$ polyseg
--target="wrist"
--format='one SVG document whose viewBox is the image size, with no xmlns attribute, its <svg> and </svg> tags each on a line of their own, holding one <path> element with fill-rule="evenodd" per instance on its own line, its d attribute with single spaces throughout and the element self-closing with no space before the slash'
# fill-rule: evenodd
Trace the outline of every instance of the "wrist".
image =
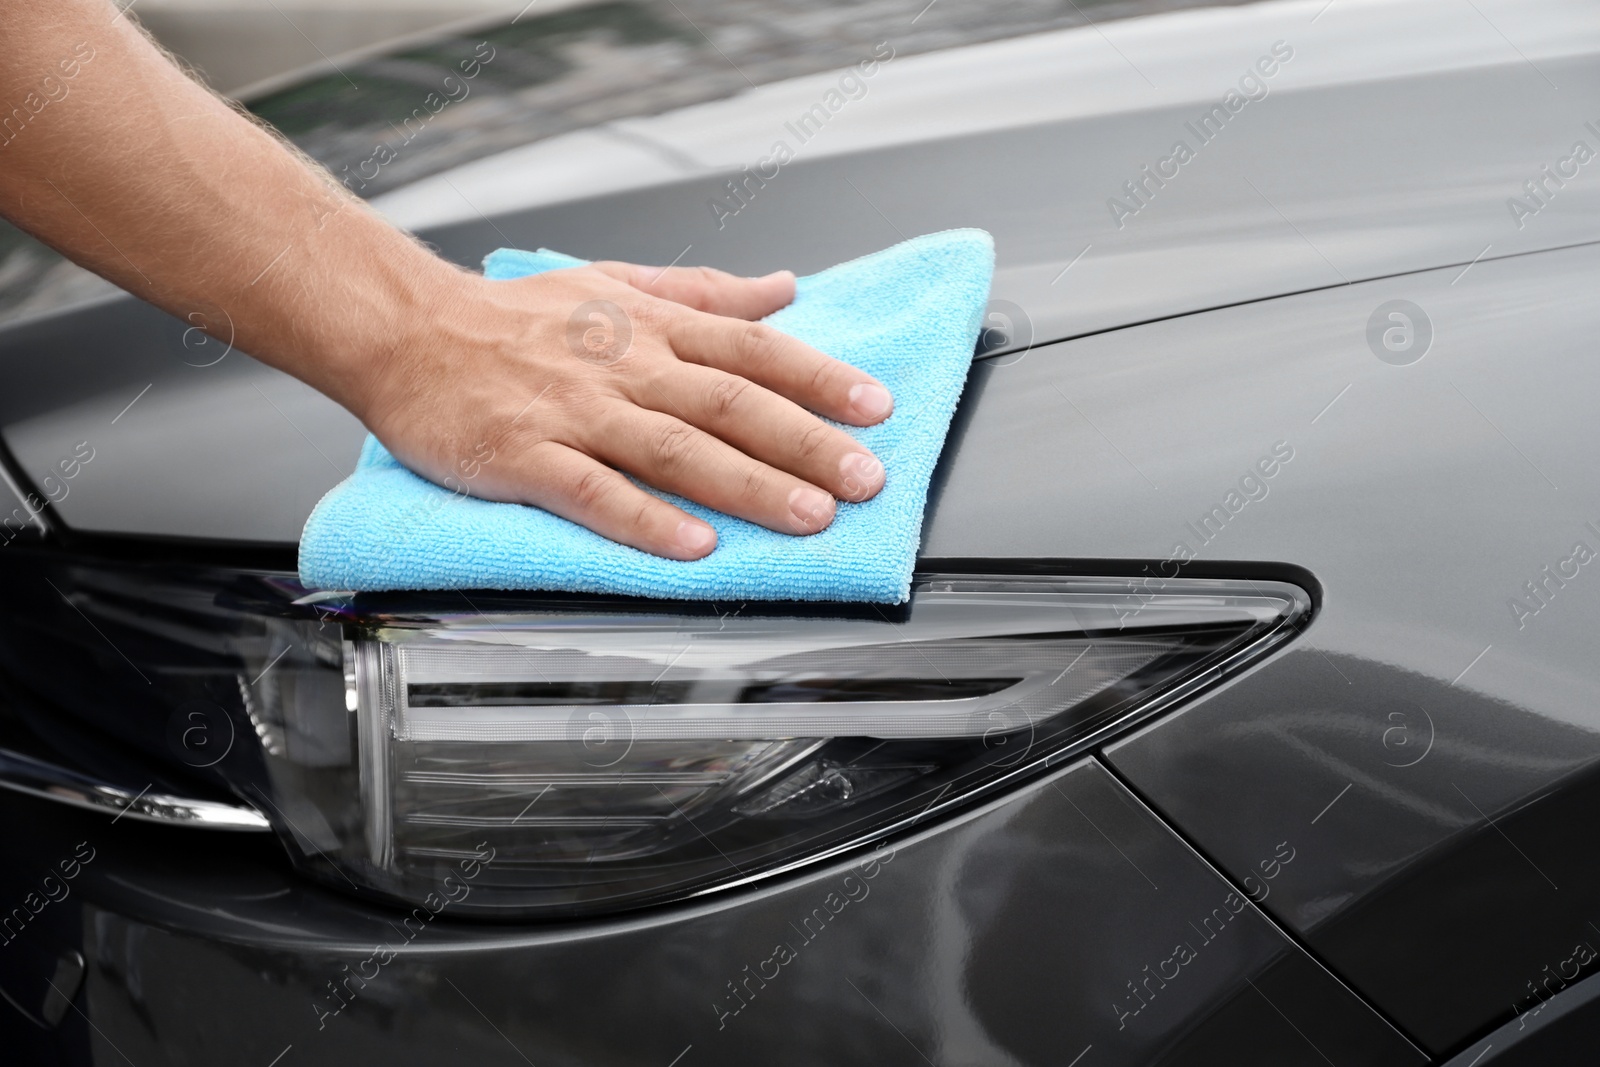
<svg viewBox="0 0 1600 1067">
<path fill-rule="evenodd" d="M 379 434 L 390 412 L 416 409 L 427 401 L 424 394 L 437 391 L 441 382 L 458 381 L 472 370 L 468 366 L 474 353 L 486 353 L 506 345 L 519 324 L 511 309 L 495 298 L 491 282 L 428 253 L 428 262 L 419 264 L 400 281 L 381 322 L 359 332 L 337 363 L 337 382 L 323 390 L 357 416 L 370 429 Z"/>
<path fill-rule="evenodd" d="M 405 235 L 392 230 L 376 243 L 370 233 L 343 235 L 342 248 L 360 250 L 360 263 L 350 262 L 349 252 L 328 262 L 344 261 L 323 291 L 301 306 L 295 328 L 276 332 L 296 345 L 278 365 L 331 397 L 372 428 L 383 411 L 395 408 L 398 398 L 416 390 L 423 367 L 458 350 L 462 311 L 474 305 L 483 280 L 434 254 Z M 368 220 L 388 228 L 381 219 Z"/>
</svg>

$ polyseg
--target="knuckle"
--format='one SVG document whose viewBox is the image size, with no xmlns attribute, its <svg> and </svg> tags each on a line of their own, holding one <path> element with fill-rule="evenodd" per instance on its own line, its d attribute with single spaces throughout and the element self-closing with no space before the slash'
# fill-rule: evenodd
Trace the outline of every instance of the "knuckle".
<svg viewBox="0 0 1600 1067">
<path fill-rule="evenodd" d="M 781 354 L 785 336 L 773 327 L 763 322 L 751 322 L 743 326 L 739 341 L 739 348 L 746 359 L 757 365 L 768 365 L 776 362 Z"/>
<path fill-rule="evenodd" d="M 571 487 L 570 494 L 574 503 L 586 512 L 592 513 L 600 509 L 615 490 L 616 486 L 613 476 L 607 471 L 599 469 L 588 469 L 578 477 Z"/>
<path fill-rule="evenodd" d="M 583 267 L 570 269 L 587 272 L 592 276 L 598 276 L 606 283 L 617 283 L 635 288 L 641 288 L 638 283 L 648 279 L 641 267 L 624 261 L 607 260 L 593 262 Z"/>
<path fill-rule="evenodd" d="M 691 268 L 694 285 L 694 297 L 692 305 L 696 310 L 707 311 L 715 304 L 715 294 L 721 286 L 724 275 L 718 270 L 703 265 Z"/>
<path fill-rule="evenodd" d="M 524 418 L 508 420 L 490 442 L 496 449 L 515 454 L 530 452 L 549 438 L 549 434 L 533 419 Z"/>
<path fill-rule="evenodd" d="M 592 384 L 567 378 L 557 378 L 548 382 L 525 401 L 518 395 L 508 404 L 506 417 L 500 421 L 495 443 L 514 450 L 527 450 L 545 441 L 570 437 L 569 426 L 586 424 L 597 415 L 603 398 Z"/>
<path fill-rule="evenodd" d="M 626 310 L 640 332 L 659 335 L 666 333 L 681 312 L 670 303 L 661 299 L 647 298 L 630 305 Z"/>
<path fill-rule="evenodd" d="M 651 454 L 660 468 L 666 470 L 681 470 L 689 465 L 698 451 L 698 443 L 695 431 L 685 425 L 668 425 L 653 431 L 649 446 Z"/>
<path fill-rule="evenodd" d="M 811 375 L 808 386 L 809 394 L 815 396 L 825 396 L 832 391 L 831 387 L 836 383 L 839 367 L 831 360 L 824 359 L 818 362 Z"/>
<path fill-rule="evenodd" d="M 654 499 L 647 498 L 639 503 L 633 514 L 631 522 L 631 528 L 638 531 L 650 530 L 658 505 Z"/>
<path fill-rule="evenodd" d="M 707 414 L 715 420 L 722 420 L 732 416 L 752 383 L 747 380 L 735 377 L 725 377 L 713 384 L 707 397 Z"/>
<path fill-rule="evenodd" d="M 796 442 L 794 450 L 797 458 L 804 460 L 813 460 L 821 454 L 833 437 L 833 431 L 824 424 L 816 423 L 804 431 Z"/>
<path fill-rule="evenodd" d="M 566 329 L 566 340 L 572 354 L 587 363 L 603 366 L 614 364 L 625 356 L 630 346 L 633 334 L 633 324 L 628 312 L 615 302 L 607 299 L 590 299 L 576 306 L 569 316 Z"/>
<path fill-rule="evenodd" d="M 568 419 L 580 425 L 592 425 L 603 420 L 616 403 L 616 398 L 612 392 L 602 387 L 592 386 L 574 390 L 565 398 L 565 402 L 561 410 Z"/>
<path fill-rule="evenodd" d="M 739 491 L 741 498 L 747 501 L 757 501 L 763 498 L 767 484 L 767 479 L 761 466 L 757 464 L 751 464 L 744 470 Z"/>
</svg>

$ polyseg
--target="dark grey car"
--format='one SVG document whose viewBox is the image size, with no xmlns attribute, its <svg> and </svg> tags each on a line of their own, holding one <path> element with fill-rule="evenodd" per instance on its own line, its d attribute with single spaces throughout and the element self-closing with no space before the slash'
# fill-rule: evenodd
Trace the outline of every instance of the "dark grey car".
<svg viewBox="0 0 1600 1067">
<path fill-rule="evenodd" d="M 1591 1062 L 1600 1034 L 1600 869 L 1590 828 L 1600 809 L 1600 489 L 1591 430 L 1600 407 L 1600 12 L 1583 0 L 1280 0 L 1208 8 L 1130 3 L 788 5 L 619 0 L 544 5 L 259 88 L 249 104 L 382 210 L 464 265 L 505 244 L 645 262 L 808 272 L 923 232 L 980 225 L 998 242 L 994 302 L 934 486 L 910 605 L 673 604 L 483 591 L 351 595 L 298 584 L 294 543 L 312 504 L 353 467 L 362 427 L 310 389 L 85 275 L 12 231 L 0 237 L 0 466 L 16 499 L 0 538 L 0 852 L 0 1026 L 8 1063 L 523 1064 L 1538 1064 Z"/>
</svg>

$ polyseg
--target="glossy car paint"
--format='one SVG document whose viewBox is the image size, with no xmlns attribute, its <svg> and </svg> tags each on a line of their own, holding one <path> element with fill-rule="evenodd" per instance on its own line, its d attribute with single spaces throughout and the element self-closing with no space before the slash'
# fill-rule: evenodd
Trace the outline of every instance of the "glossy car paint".
<svg viewBox="0 0 1600 1067">
<path fill-rule="evenodd" d="M 1273 885 L 1265 904 L 1437 1052 L 1451 1047 L 1483 1015 L 1536 1006 L 1526 986 L 1583 940 L 1592 874 L 1569 848 L 1514 846 L 1487 825 L 1591 766 L 1597 750 L 1590 675 L 1600 600 L 1584 596 L 1583 570 L 1546 590 L 1547 606 L 1518 620 L 1511 598 L 1539 607 L 1523 586 L 1571 555 L 1576 541 L 1600 547 L 1600 487 L 1570 434 L 1600 397 L 1589 341 L 1600 252 L 1583 248 L 1357 285 L 1083 338 L 1064 359 L 1041 352 L 989 361 L 973 380 L 975 414 L 1003 395 L 1008 419 L 965 423 L 930 525 L 928 552 L 968 553 L 980 538 L 990 553 L 1132 558 L 1153 590 L 1191 551 L 1199 561 L 1293 560 L 1319 577 L 1325 596 L 1317 621 L 1287 654 L 1226 690 L 1113 748 L 1108 757 L 1235 876 L 1251 875 L 1266 840 L 1305 843 L 1306 863 Z M 1434 346 L 1419 362 L 1400 368 L 1377 359 L 1365 330 L 1375 308 L 1398 297 L 1428 309 Z M 1476 833 L 1478 862 L 1420 899 L 1398 888 Z M 1281 441 L 1294 454 L 1250 498 L 1239 482 Z M 967 456 L 1019 455 L 1027 441 L 1029 462 L 968 464 Z M 982 489 L 982 516 L 947 506 Z M 1038 491 L 1071 480 L 1073 494 Z"/>
<path fill-rule="evenodd" d="M 50 916 L 88 960 L 84 1002 L 98 1029 L 83 1037 L 98 1061 L 119 1051 L 133 1062 L 268 1062 L 288 1046 L 305 1062 L 435 1062 L 665 1064 L 670 1062 L 803 1064 L 929 1062 L 1045 1063 L 1092 1055 L 1097 1062 L 1199 1064 L 1219 1061 L 1321 1064 L 1320 1054 L 1374 1065 L 1423 1063 L 1421 1054 L 1267 921 L 1092 759 L 931 833 L 767 889 L 618 922 L 531 931 L 415 918 L 363 908 L 285 875 L 271 850 L 234 837 L 210 860 L 172 830 L 109 828 L 32 800 L 0 797 L 7 815 L 43 818 L 45 829 L 16 835 L 43 850 L 81 833 L 95 851 L 78 892 Z"/>
<path fill-rule="evenodd" d="M 728 269 L 816 268 L 919 231 L 977 223 L 997 232 L 1008 326 L 1040 343 L 977 363 L 936 483 L 923 546 L 927 556 L 1052 559 L 1129 577 L 1133 594 L 1172 574 L 1259 574 L 1276 562 L 1307 568 L 1322 587 L 1318 618 L 1285 654 L 1058 778 L 908 843 L 874 888 L 889 908 L 840 912 L 840 936 L 726 1022 L 709 1007 L 847 865 L 619 924 L 501 932 L 440 921 L 438 946 L 406 950 L 388 982 L 304 1040 L 274 1037 L 278 1018 L 315 1030 L 313 999 L 344 962 L 365 960 L 391 916 L 294 882 L 271 851 L 232 843 L 214 874 L 183 838 L 137 830 L 148 849 L 110 852 L 60 936 L 87 958 L 85 1011 L 138 1063 L 216 1048 L 210 1024 L 240 1002 L 266 1005 L 250 1052 L 325 1060 L 382 1046 L 398 1057 L 451 1045 L 514 1061 L 669 1063 L 673 1056 L 800 1062 L 1072 1062 L 1411 1062 L 1473 1052 L 1550 1024 L 1593 966 L 1600 874 L 1582 827 L 1597 810 L 1593 646 L 1600 606 L 1574 545 L 1600 551 L 1600 493 L 1582 433 L 1600 398 L 1594 351 L 1598 178 L 1582 170 L 1519 227 L 1506 202 L 1584 138 L 1599 77 L 1593 9 L 1567 5 L 1361 4 L 1346 0 L 1192 13 L 1104 27 L 1130 64 L 1085 30 L 1055 44 L 1086 63 L 1031 89 L 1019 57 L 1010 100 L 1091 100 L 1010 128 L 983 127 L 959 107 L 934 108 L 952 127 L 798 160 L 720 231 L 706 205 L 723 179 L 685 177 L 576 204 L 495 204 L 492 220 L 446 222 L 426 235 L 464 263 L 505 241 L 665 263 L 682 250 Z M 184 324 L 123 300 L 13 327 L 0 336 L 0 427 L 35 480 L 82 439 L 105 442 L 56 511 L 76 530 L 291 542 L 311 504 L 352 462 L 360 428 L 320 397 L 235 353 L 211 367 L 185 366 Z M 1173 180 L 1116 229 L 1106 202 L 1279 38 L 1296 56 Z M 1127 984 L 1173 955 L 1170 934 L 1231 889 L 1259 899 L 1239 938 L 1126 1019 Z M 7 845 L 27 872 L 81 838 L 52 820 L 82 819 L 6 798 L 7 811 L 42 828 Z M 1431 341 L 1397 353 L 1368 338 L 1375 312 L 1398 299 L 1422 309 Z M 962 56 L 927 55 L 888 65 L 907 97 L 956 84 Z M 716 165 L 748 155 L 749 134 L 723 157 L 693 138 L 729 125 L 678 114 L 647 129 Z M 1102 114 L 1108 78 L 1162 85 L 1149 107 Z M 803 96 L 776 89 L 704 108 L 765 108 L 780 123 Z"/>
</svg>

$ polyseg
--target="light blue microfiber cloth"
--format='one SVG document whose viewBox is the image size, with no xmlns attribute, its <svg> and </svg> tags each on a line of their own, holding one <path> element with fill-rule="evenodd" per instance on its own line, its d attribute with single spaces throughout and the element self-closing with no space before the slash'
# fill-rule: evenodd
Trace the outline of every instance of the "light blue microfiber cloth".
<svg viewBox="0 0 1600 1067">
<path fill-rule="evenodd" d="M 374 437 L 367 437 L 355 472 L 321 499 L 306 524 L 300 544 L 300 579 L 308 587 L 354 591 L 504 589 L 588 592 L 717 601 L 776 600 L 904 602 L 909 590 L 930 480 L 969 368 L 990 289 L 994 262 L 993 239 L 983 230 L 965 229 L 928 234 L 797 280 L 796 300 L 765 319 L 773 326 L 878 378 L 894 395 L 894 413 L 877 427 L 843 427 L 885 463 L 887 483 L 870 502 L 840 504 L 830 527 L 809 537 L 781 534 L 662 492 L 657 494 L 715 527 L 719 544 L 707 558 L 690 562 L 665 560 L 617 543 L 539 508 L 474 499 L 436 486 L 402 467 Z M 486 258 L 486 277 L 508 279 L 583 264 L 558 252 L 501 250 Z"/>
</svg>

